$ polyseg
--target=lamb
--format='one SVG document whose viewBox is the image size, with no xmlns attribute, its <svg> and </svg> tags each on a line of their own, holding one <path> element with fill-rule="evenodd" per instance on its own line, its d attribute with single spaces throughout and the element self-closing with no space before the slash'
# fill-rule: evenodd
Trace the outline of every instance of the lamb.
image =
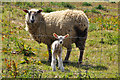
<svg viewBox="0 0 120 80">
<path fill-rule="evenodd" d="M 26 28 L 30 33 L 34 39 L 35 40 L 39 43 L 45 43 L 47 46 L 49 54 L 49 61 L 51 61 L 51 45 L 55 39 L 51 36 L 53 33 L 57 33 L 59 35 L 64 35 L 68 33 L 70 37 L 64 40 L 64 42 L 63 46 L 67 48 L 67 52 L 64 62 L 68 62 L 69 57 L 71 52 L 72 47 L 71 46 L 72 43 L 75 43 L 76 45 L 76 47 L 78 47 L 80 51 L 80 54 L 78 62 L 82 63 L 83 54 L 84 52 L 85 44 L 87 37 L 88 30 L 89 24 L 88 18 L 87 17 L 83 11 L 79 10 L 69 10 L 69 9 L 67 10 L 57 11 L 49 13 L 43 13 L 42 10 L 33 9 L 29 10 L 22 10 L 27 13 L 26 16 L 26 22 L 25 20 L 26 26 L 28 28 Z"/>
<path fill-rule="evenodd" d="M 52 44 L 52 59 L 51 66 L 53 71 L 56 71 L 56 55 L 58 58 L 58 67 L 63 73 L 64 69 L 62 59 L 62 48 L 63 40 L 67 38 L 69 35 L 70 34 L 68 34 L 64 36 L 59 36 L 55 33 L 53 33 L 53 36 L 57 39 L 59 40 L 54 41 Z"/>
</svg>

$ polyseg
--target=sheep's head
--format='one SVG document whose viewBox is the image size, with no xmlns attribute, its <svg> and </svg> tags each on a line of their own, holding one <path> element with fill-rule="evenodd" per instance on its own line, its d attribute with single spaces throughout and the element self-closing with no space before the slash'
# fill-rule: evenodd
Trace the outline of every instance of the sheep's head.
<svg viewBox="0 0 120 80">
<path fill-rule="evenodd" d="M 53 33 L 53 35 L 57 40 L 58 38 L 59 44 L 63 44 L 63 40 L 67 38 L 68 36 L 69 38 L 69 34 L 64 35 L 66 36 L 60 36 L 62 35 L 59 36 L 55 33 Z"/>
<path fill-rule="evenodd" d="M 38 14 L 39 14 L 43 11 L 41 10 L 32 9 L 30 10 L 22 10 L 26 13 L 27 13 L 26 17 L 26 21 L 29 23 L 35 23 L 39 20 L 37 18 Z"/>
</svg>

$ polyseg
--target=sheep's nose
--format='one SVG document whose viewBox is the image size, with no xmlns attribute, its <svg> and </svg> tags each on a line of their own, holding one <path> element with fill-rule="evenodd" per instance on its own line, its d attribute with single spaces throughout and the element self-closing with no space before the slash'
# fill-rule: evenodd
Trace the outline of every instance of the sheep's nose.
<svg viewBox="0 0 120 80">
<path fill-rule="evenodd" d="M 64 42 L 60 41 L 60 45 L 61 44 Z"/>
<path fill-rule="evenodd" d="M 34 20 L 31 20 L 31 23 L 34 23 Z"/>
</svg>

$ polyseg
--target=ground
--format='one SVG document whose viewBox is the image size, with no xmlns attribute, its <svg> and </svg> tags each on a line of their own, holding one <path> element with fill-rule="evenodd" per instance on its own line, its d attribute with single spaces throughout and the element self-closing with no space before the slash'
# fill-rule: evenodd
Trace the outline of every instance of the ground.
<svg viewBox="0 0 120 80">
<path fill-rule="evenodd" d="M 24 24 L 25 18 L 25 13 L 21 9 L 32 8 L 31 4 L 34 4 L 33 7 L 36 6 L 36 8 L 40 9 L 38 5 L 40 4 L 41 5 L 51 7 L 55 10 L 61 10 L 66 9 L 68 8 L 61 6 L 57 6 L 61 4 L 54 5 L 49 3 L 26 3 L 26 5 L 23 3 L 3 3 L 2 7 L 2 16 L 3 16 L 0 22 L 2 22 L 2 51 L 2 74 L 3 78 L 7 78 L 5 77 L 12 78 L 14 77 L 19 78 L 28 78 L 32 77 L 37 78 L 85 78 L 114 78 L 118 77 L 118 33 L 117 12 L 117 7 L 118 3 L 112 3 L 108 2 L 110 3 L 89 3 L 93 5 L 91 6 L 82 6 L 82 3 L 70 3 L 70 4 L 75 6 L 75 9 L 87 11 L 86 13 L 89 19 L 90 23 L 90 25 L 88 33 L 88 38 L 87 38 L 85 50 L 83 58 L 83 62 L 82 64 L 78 64 L 79 50 L 80 49 L 76 48 L 75 44 L 72 44 L 72 51 L 69 59 L 70 63 L 64 63 L 65 71 L 66 72 L 62 72 L 58 69 L 58 67 L 56 72 L 52 72 L 52 69 L 49 62 L 47 62 L 48 58 L 47 46 L 43 43 L 39 44 L 30 37 L 29 32 L 25 31 L 25 22 Z M 89 10 L 98 6 L 100 4 L 108 10 L 108 12 L 103 10 L 96 9 L 94 9 L 102 13 L 95 13 Z M 62 56 L 64 60 L 66 53 L 66 48 L 63 48 L 63 51 Z"/>
</svg>

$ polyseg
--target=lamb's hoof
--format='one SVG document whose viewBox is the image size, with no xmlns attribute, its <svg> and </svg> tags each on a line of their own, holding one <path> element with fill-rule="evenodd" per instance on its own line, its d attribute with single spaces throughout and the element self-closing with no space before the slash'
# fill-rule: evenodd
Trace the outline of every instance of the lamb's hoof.
<svg viewBox="0 0 120 80">
<path fill-rule="evenodd" d="M 64 68 L 60 71 L 64 72 Z"/>
<path fill-rule="evenodd" d="M 63 63 L 69 63 L 69 61 L 68 60 L 64 60 Z"/>
<path fill-rule="evenodd" d="M 57 70 L 54 69 L 51 71 L 55 72 Z"/>
<path fill-rule="evenodd" d="M 58 67 L 58 70 L 60 70 L 60 67 Z"/>
<path fill-rule="evenodd" d="M 64 72 L 64 70 L 60 70 L 63 72 Z"/>
<path fill-rule="evenodd" d="M 51 60 L 48 60 L 49 63 L 51 63 Z"/>
</svg>

